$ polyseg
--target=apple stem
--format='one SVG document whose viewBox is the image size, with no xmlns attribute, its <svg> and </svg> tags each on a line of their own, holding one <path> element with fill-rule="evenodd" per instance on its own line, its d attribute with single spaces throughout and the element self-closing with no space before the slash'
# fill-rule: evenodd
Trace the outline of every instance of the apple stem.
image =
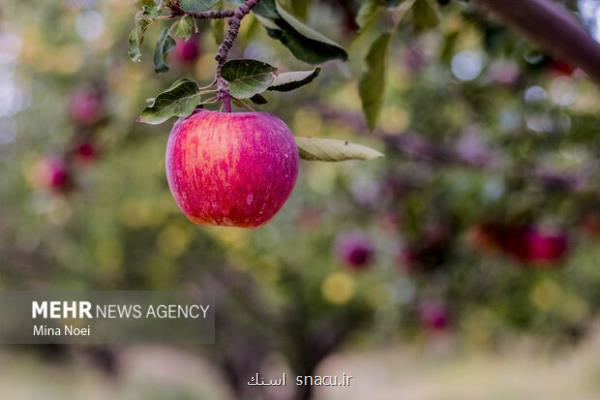
<svg viewBox="0 0 600 400">
<path fill-rule="evenodd" d="M 228 112 L 228 113 L 232 111 L 231 102 L 231 97 L 229 93 L 224 93 L 223 102 L 224 107 L 226 112 Z"/>
<path fill-rule="evenodd" d="M 261 1 L 259 0 L 245 0 L 245 2 L 237 8 L 228 22 L 229 28 L 226 36 L 223 42 L 219 47 L 215 56 L 215 60 L 217 61 L 216 76 L 216 80 L 219 100 L 220 99 L 224 104 L 226 112 L 231 112 L 231 96 L 229 90 L 229 86 L 226 80 L 221 75 L 222 68 L 227 60 L 229 52 L 232 48 L 233 44 L 239 33 L 242 19 Z"/>
</svg>

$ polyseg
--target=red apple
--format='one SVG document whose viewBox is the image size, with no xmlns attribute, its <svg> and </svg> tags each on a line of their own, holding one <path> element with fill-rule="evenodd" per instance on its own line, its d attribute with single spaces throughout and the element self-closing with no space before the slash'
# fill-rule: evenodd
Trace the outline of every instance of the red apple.
<svg viewBox="0 0 600 400">
<path fill-rule="evenodd" d="M 166 173 L 170 189 L 177 203 L 185 215 L 194 223 L 244 227 L 257 227 L 266 223 L 279 211 L 288 198 L 295 185 L 299 167 L 298 150 L 291 132 L 285 123 L 271 114 L 251 112 L 223 113 L 203 110 L 176 122 L 169 137 L 166 153 Z"/>
<path fill-rule="evenodd" d="M 568 242 L 565 232 L 555 231 L 548 232 L 537 229 L 529 229 L 524 232 L 523 239 L 526 245 L 527 251 L 527 260 L 536 263 L 548 263 L 557 262 L 564 258 L 567 253 L 568 247 Z"/>
<path fill-rule="evenodd" d="M 200 55 L 201 54 L 201 50 L 199 42 L 196 37 L 192 36 L 190 39 L 186 40 L 180 39 L 176 39 L 176 46 L 172 54 L 174 58 L 178 63 L 183 64 L 193 64 Z"/>
<path fill-rule="evenodd" d="M 561 76 L 572 76 L 574 72 L 575 72 L 577 68 L 573 66 L 569 63 L 563 60 L 555 60 L 551 62 L 550 67 L 551 72 L 556 75 Z"/>
<path fill-rule="evenodd" d="M 86 87 L 80 89 L 73 93 L 69 102 L 68 111 L 72 121 L 79 125 L 88 126 L 95 124 L 104 116 L 104 106 L 103 93 L 99 89 L 92 87 Z"/>
<path fill-rule="evenodd" d="M 72 181 L 71 175 L 67 166 L 64 161 L 58 158 L 47 158 L 49 159 L 42 160 L 38 166 L 37 170 L 39 175 L 38 179 L 42 186 L 56 192 L 65 192 L 70 188 Z"/>
<path fill-rule="evenodd" d="M 362 270 L 368 267 L 372 262 L 375 254 L 375 250 L 368 236 L 358 231 L 352 231 L 339 235 L 335 243 L 335 251 L 337 256 L 343 263 L 352 268 L 358 270 Z"/>
<path fill-rule="evenodd" d="M 427 329 L 433 331 L 445 331 L 448 327 L 450 321 L 449 314 L 447 307 L 442 301 L 436 300 L 428 300 L 419 305 L 419 317 L 423 326 Z"/>
<path fill-rule="evenodd" d="M 91 162 L 96 159 L 97 155 L 97 151 L 96 147 L 93 142 L 87 141 L 82 141 L 75 146 L 74 150 L 74 154 L 77 160 L 84 162 Z"/>
</svg>

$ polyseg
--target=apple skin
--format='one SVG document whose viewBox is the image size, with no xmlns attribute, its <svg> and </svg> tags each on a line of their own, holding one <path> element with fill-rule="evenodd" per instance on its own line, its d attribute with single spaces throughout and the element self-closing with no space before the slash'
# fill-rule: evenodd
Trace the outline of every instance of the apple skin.
<svg viewBox="0 0 600 400">
<path fill-rule="evenodd" d="M 168 141 L 166 155 L 166 173 L 170 189 L 177 203 L 185 215 L 194 223 L 225 226 L 258 227 L 272 219 L 289 197 L 296 183 L 299 167 L 299 156 L 294 137 L 285 123 L 271 114 L 259 112 L 243 112 L 227 113 L 202 110 L 185 119 L 180 119 L 175 123 Z"/>
<path fill-rule="evenodd" d="M 358 231 L 353 231 L 351 232 L 343 233 L 336 239 L 335 246 L 335 251 L 338 258 L 345 264 L 355 270 L 363 270 L 369 267 L 373 260 L 375 254 L 375 250 L 368 236 Z"/>
</svg>

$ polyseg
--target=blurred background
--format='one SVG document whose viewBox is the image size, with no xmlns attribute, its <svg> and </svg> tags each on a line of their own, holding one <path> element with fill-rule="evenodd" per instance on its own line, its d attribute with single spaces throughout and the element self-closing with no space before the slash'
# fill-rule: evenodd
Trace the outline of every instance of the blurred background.
<svg viewBox="0 0 600 400">
<path fill-rule="evenodd" d="M 439 1 L 441 19 L 436 27 L 402 24 L 390 50 L 385 103 L 378 130 L 369 134 L 362 115 L 357 80 L 364 66 L 362 60 L 378 30 L 360 35 L 355 20 L 359 1 L 288 1 L 297 17 L 343 44 L 350 54 L 349 63 L 327 62 L 318 81 L 293 93 L 267 95 L 268 103 L 259 109 L 279 115 L 297 135 L 348 139 L 384 151 L 387 157 L 370 162 L 302 163 L 299 181 L 288 203 L 270 224 L 257 230 L 194 226 L 180 213 L 168 190 L 164 170 L 164 153 L 171 122 L 153 127 L 134 122 L 145 102 L 183 75 L 208 83 L 214 76 L 216 44 L 208 23 L 199 23 L 200 35 L 179 44 L 170 56 L 171 72 L 155 76 L 150 59 L 159 26 L 150 29 L 142 63 L 129 62 L 127 37 L 133 25 L 134 2 L 117 0 L 20 0 L 0 4 L 0 288 L 7 290 L 36 289 L 103 290 L 182 290 L 195 287 L 213 292 L 217 299 L 217 345 L 193 347 L 145 346 L 117 347 L 5 346 L 0 349 L 0 397 L 15 399 L 402 399 L 410 400 L 491 399 L 600 399 L 600 172 L 600 96 L 597 88 L 581 71 L 549 55 L 492 20 L 471 1 Z M 253 17 L 247 17 L 231 56 L 261 59 L 285 70 L 309 69 L 269 36 Z M 282 370 L 301 375 L 354 375 L 350 388 L 252 389 L 245 383 L 257 372 L 278 375 Z M 598 0 L 564 2 L 598 38 Z M 388 17 L 380 14 L 382 30 Z"/>
</svg>

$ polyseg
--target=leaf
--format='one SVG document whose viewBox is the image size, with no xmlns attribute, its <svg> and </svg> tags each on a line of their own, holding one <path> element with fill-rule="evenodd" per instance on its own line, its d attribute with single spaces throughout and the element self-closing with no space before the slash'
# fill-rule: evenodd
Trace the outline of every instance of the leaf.
<svg viewBox="0 0 600 400">
<path fill-rule="evenodd" d="M 229 89 L 232 96 L 239 99 L 248 99 L 267 90 L 272 83 L 275 77 L 276 68 L 268 64 L 259 61 L 248 59 L 239 59 L 226 62 L 223 66 L 221 73 L 223 78 L 229 82 Z"/>
<path fill-rule="evenodd" d="M 196 13 L 208 10 L 221 1 L 219 0 L 180 0 L 180 6 L 181 10 L 187 13 Z"/>
<path fill-rule="evenodd" d="M 272 20 L 279 29 L 274 29 L 267 26 L 267 30 L 270 36 L 281 41 L 292 53 L 295 57 L 302 61 L 312 64 L 316 64 L 335 59 L 346 61 L 349 58 L 347 52 L 337 43 L 311 28 L 305 25 L 275 2 L 276 11 L 280 18 Z"/>
<path fill-rule="evenodd" d="M 440 18 L 438 8 L 436 3 L 432 0 L 416 0 L 413 9 L 415 28 L 419 31 L 435 27 L 440 23 Z"/>
<path fill-rule="evenodd" d="M 146 107 L 138 118 L 138 122 L 155 125 L 162 123 L 175 116 L 182 117 L 186 117 L 192 114 L 192 113 L 198 105 L 205 103 L 206 92 L 201 92 L 197 82 L 184 78 L 173 83 L 169 88 L 158 95 L 147 108 Z"/>
<path fill-rule="evenodd" d="M 363 111 L 367 120 L 368 125 L 371 130 L 375 128 L 382 107 L 385 89 L 387 56 L 391 34 L 389 33 L 384 33 L 377 38 L 372 45 L 366 58 L 367 70 L 363 75 L 359 84 L 359 93 L 361 98 Z"/>
<path fill-rule="evenodd" d="M 378 14 L 387 7 L 388 8 L 396 7 L 405 0 L 364 0 L 361 4 L 358 13 L 356 17 L 356 21 L 358 25 L 361 29 L 365 29 L 369 25 L 374 22 Z"/>
<path fill-rule="evenodd" d="M 253 95 L 250 99 L 254 104 L 261 105 L 267 104 L 268 102 L 266 98 L 260 94 Z"/>
<path fill-rule="evenodd" d="M 343 140 L 305 137 L 295 137 L 299 152 L 301 158 L 308 161 L 327 161 L 331 162 L 335 161 L 358 160 L 369 160 L 384 156 L 383 154 L 375 150 L 365 146 L 352 143 Z"/>
<path fill-rule="evenodd" d="M 359 27 L 363 29 L 373 21 L 378 13 L 383 9 L 383 0 L 365 0 L 361 5 L 356 17 L 356 21 Z"/>
<path fill-rule="evenodd" d="M 313 81 L 320 74 L 321 68 L 316 68 L 310 71 L 304 71 L 281 73 L 277 75 L 268 90 L 275 91 L 280 91 L 285 92 L 293 90 L 305 85 Z"/>
<path fill-rule="evenodd" d="M 192 35 L 194 27 L 194 22 L 192 16 L 186 15 L 180 19 L 177 23 L 175 34 L 175 38 L 180 38 L 184 40 L 189 40 Z"/>
<path fill-rule="evenodd" d="M 154 69 L 156 73 L 163 73 L 169 70 L 169 67 L 167 63 L 168 54 L 176 45 L 175 40 L 171 37 L 169 32 L 170 28 L 167 27 L 163 29 L 156 44 L 154 55 Z"/>
<path fill-rule="evenodd" d="M 134 20 L 135 25 L 130 33 L 129 38 L 129 49 L 128 54 L 131 60 L 135 62 L 140 62 L 142 56 L 141 47 L 143 43 L 145 33 L 148 27 L 154 20 L 139 10 L 135 15 Z"/>
</svg>

